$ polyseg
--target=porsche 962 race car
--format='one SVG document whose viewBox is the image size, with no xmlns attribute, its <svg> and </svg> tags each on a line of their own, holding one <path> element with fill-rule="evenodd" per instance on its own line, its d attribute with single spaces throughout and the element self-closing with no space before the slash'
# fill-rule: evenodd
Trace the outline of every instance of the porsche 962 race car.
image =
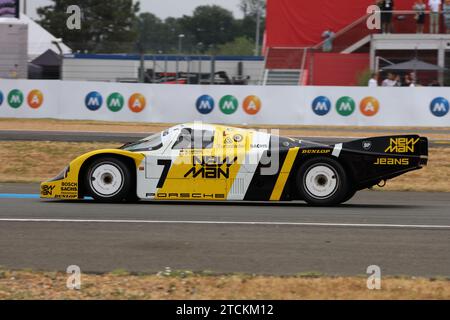
<svg viewBox="0 0 450 320">
<path fill-rule="evenodd" d="M 193 124 L 182 124 L 117 149 L 99 150 L 85 154 L 72 161 L 56 178 L 41 184 L 41 197 L 67 200 L 91 197 L 98 201 L 115 202 L 146 200 L 156 200 L 275 201 L 302 200 L 312 205 L 332 206 L 345 202 L 352 198 L 357 191 L 374 186 L 413 170 L 421 169 L 428 162 L 428 139 L 414 135 L 377 137 L 329 145 L 274 135 L 263 132 L 217 125 Z"/>
</svg>

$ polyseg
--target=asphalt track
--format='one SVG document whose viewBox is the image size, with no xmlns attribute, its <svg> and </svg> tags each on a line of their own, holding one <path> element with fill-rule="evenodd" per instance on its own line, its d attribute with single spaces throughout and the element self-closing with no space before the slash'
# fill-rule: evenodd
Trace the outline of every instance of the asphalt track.
<svg viewBox="0 0 450 320">
<path fill-rule="evenodd" d="M 450 195 L 443 193 L 360 192 L 350 203 L 334 208 L 312 208 L 300 202 L 279 204 L 259 203 L 228 204 L 147 202 L 132 204 L 100 204 L 90 201 L 68 202 L 41 201 L 36 198 L 38 185 L 0 184 L 0 266 L 16 269 L 29 268 L 52 271 L 65 271 L 69 265 L 79 265 L 83 272 L 101 272 L 123 269 L 135 272 L 157 272 L 166 268 L 223 273 L 234 272 L 287 275 L 314 271 L 332 275 L 364 275 L 369 265 L 379 265 L 383 275 L 450 276 Z"/>
<path fill-rule="evenodd" d="M 123 143 L 132 142 L 149 136 L 152 133 L 122 133 L 100 132 L 87 132 L 53 131 L 22 131 L 0 130 L 0 141 L 43 141 L 66 142 L 112 142 Z M 335 144 L 349 141 L 360 138 L 342 137 L 301 137 L 301 139 L 313 141 L 326 144 Z M 442 139 L 430 140 L 430 147 L 439 148 L 450 147 L 450 140 Z M 405 134 L 410 133 L 410 131 L 402 130 L 397 130 L 392 132 L 392 134 Z M 371 133 L 378 133 L 379 131 L 372 130 L 367 132 L 367 136 L 369 137 Z M 426 136 L 426 133 L 430 132 L 437 133 L 434 131 L 429 131 L 419 133 Z M 442 133 L 449 133 L 446 131 L 438 131 Z M 331 131 L 325 129 L 323 131 Z"/>
</svg>

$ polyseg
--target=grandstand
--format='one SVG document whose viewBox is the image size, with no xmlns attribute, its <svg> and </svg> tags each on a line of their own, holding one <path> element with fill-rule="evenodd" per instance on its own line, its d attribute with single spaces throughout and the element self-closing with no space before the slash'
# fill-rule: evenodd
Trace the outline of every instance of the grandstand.
<svg viewBox="0 0 450 320">
<path fill-rule="evenodd" d="M 450 35 L 446 34 L 442 19 L 439 34 L 429 34 L 429 13 L 426 14 L 424 34 L 416 34 L 415 12 L 412 10 L 415 0 L 396 1 L 393 17 L 393 33 L 381 34 L 380 30 L 370 30 L 367 26 L 368 15 L 367 8 L 375 2 L 368 0 L 339 2 L 331 0 L 316 2 L 301 2 L 294 0 L 268 0 L 265 57 L 265 84 L 273 84 L 274 78 L 278 84 L 292 84 L 292 74 L 299 73 L 299 84 L 310 85 L 357 85 L 357 77 L 367 71 L 378 71 L 381 67 L 418 57 L 427 62 L 443 68 L 450 66 Z M 322 35 L 328 29 L 335 33 L 331 50 L 323 52 L 324 41 Z M 439 77 L 440 84 L 444 84 L 444 72 L 437 74 L 428 73 L 423 76 Z"/>
</svg>

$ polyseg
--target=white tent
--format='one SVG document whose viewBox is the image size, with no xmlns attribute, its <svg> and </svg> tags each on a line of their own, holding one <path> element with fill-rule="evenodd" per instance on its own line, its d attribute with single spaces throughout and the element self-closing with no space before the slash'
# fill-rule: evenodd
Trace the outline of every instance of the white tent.
<svg viewBox="0 0 450 320">
<path fill-rule="evenodd" d="M 58 47 L 52 42 L 58 39 L 55 37 L 37 23 L 24 14 L 21 14 L 20 19 L 0 17 L 0 24 L 24 24 L 28 25 L 28 57 L 31 61 L 45 52 L 50 49 L 59 54 Z M 64 54 L 69 54 L 73 51 L 66 45 L 60 42 L 60 46 Z"/>
</svg>

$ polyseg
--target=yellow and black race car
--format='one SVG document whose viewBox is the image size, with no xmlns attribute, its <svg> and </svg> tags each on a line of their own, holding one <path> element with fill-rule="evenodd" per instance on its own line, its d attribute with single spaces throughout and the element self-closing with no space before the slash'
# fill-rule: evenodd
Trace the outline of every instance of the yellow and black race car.
<svg viewBox="0 0 450 320">
<path fill-rule="evenodd" d="M 117 202 L 143 200 L 157 200 L 274 201 L 303 200 L 312 205 L 336 205 L 347 201 L 359 190 L 371 187 L 408 172 L 422 168 L 428 162 L 428 139 L 413 135 L 369 138 L 331 145 L 278 136 L 263 132 L 217 125 L 195 124 L 182 124 L 117 149 L 93 151 L 77 158 L 55 178 L 41 184 L 41 197 L 45 199 L 83 199 L 90 196 L 98 201 Z"/>
</svg>

